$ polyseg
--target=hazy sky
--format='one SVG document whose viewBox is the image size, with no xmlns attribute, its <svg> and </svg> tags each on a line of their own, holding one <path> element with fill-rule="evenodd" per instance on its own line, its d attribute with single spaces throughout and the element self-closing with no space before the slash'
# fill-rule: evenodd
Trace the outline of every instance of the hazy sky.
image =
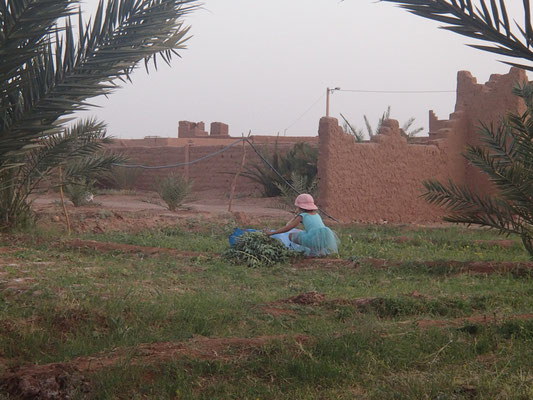
<svg viewBox="0 0 533 400">
<path fill-rule="evenodd" d="M 110 135 L 122 138 L 141 138 L 148 135 L 177 137 L 178 120 L 204 121 L 207 128 L 211 122 L 220 121 L 229 124 L 232 137 L 244 133 L 316 136 L 320 117 L 325 116 L 325 94 L 327 86 L 355 90 L 452 90 L 456 88 L 457 70 L 469 70 L 482 84 L 493 73 L 507 73 L 509 67 L 497 61 L 500 57 L 467 47 L 468 39 L 438 28 L 439 24 L 413 15 L 389 3 L 379 3 L 372 0 L 206 0 L 202 9 L 189 16 L 186 23 L 192 26 L 188 49 L 181 52 L 182 59 L 176 58 L 170 68 L 164 65 L 147 75 L 143 67 L 133 74 L 133 83 L 124 86 L 108 98 L 93 99 L 100 107 L 87 112 L 107 122 Z M 367 115 L 374 124 L 389 104 L 392 111 L 391 116 L 403 122 L 412 116 L 416 117 L 415 126 L 428 127 L 428 110 L 433 109 L 441 119 L 447 118 L 455 106 L 455 93 L 411 94 L 370 94 L 335 91 L 331 100 L 331 116 L 338 117 L 341 112 L 356 126 L 364 127 L 363 115 Z M 509 12 L 521 20 L 521 1 L 509 0 Z M 84 0 L 85 18 L 95 9 L 98 0 Z"/>
</svg>

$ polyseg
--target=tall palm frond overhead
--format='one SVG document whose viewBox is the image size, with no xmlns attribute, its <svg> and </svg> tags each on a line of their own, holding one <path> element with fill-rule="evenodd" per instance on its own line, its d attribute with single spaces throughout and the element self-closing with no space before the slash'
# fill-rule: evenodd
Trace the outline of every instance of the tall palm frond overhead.
<svg viewBox="0 0 533 400">
<path fill-rule="evenodd" d="M 87 107 L 90 98 L 111 93 L 118 85 L 119 81 L 127 80 L 131 71 L 143 61 L 147 65 L 151 61 L 155 64 L 159 55 L 167 64 L 178 50 L 184 49 L 188 36 L 189 28 L 183 25 L 182 18 L 199 6 L 196 0 L 100 0 L 97 10 L 90 24 L 84 22 L 80 11 L 76 11 L 77 0 L 0 0 L 0 171 L 16 164 L 14 158 L 32 148 L 35 140 L 59 132 L 64 116 Z M 77 29 L 71 21 L 74 15 L 77 19 Z"/>
<path fill-rule="evenodd" d="M 470 44 L 471 47 L 509 57 L 522 59 L 533 63 L 533 29 L 531 21 L 531 13 L 530 0 L 523 0 L 524 20 L 522 26 L 516 21 L 516 32 L 514 28 L 515 21 L 509 14 L 504 0 L 381 0 L 381 1 L 399 4 L 403 8 L 416 15 L 444 23 L 442 28 L 469 37 L 479 40 L 494 43 L 490 45 Z M 533 65 L 503 61 L 507 64 L 533 71 Z"/>
</svg>

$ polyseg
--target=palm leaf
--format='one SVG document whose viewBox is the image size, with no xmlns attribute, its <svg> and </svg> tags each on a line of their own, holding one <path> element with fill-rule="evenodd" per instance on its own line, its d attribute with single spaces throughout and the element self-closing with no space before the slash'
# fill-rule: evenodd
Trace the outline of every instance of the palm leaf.
<svg viewBox="0 0 533 400">
<path fill-rule="evenodd" d="M 23 146 L 40 137 L 46 136 L 58 128 L 56 122 L 60 116 L 88 107 L 87 99 L 104 94 L 109 94 L 117 85 L 116 80 L 129 79 L 129 73 L 141 62 L 155 61 L 158 54 L 168 63 L 175 51 L 183 49 L 188 37 L 189 28 L 182 25 L 181 18 L 197 7 L 196 0 L 109 0 L 106 4 L 101 0 L 92 24 L 81 30 L 77 43 L 72 25 L 67 18 L 62 36 L 58 36 L 53 45 L 51 35 L 45 36 L 40 53 L 20 67 L 21 82 L 18 88 L 18 96 L 11 96 L 2 105 L 0 119 L 0 169 L 9 160 L 11 152 L 20 150 Z"/>
<path fill-rule="evenodd" d="M 467 188 L 458 186 L 450 180 L 447 187 L 434 179 L 422 182 L 427 191 L 421 196 L 431 204 L 447 208 L 451 212 L 443 218 L 446 221 L 456 223 L 473 224 L 496 229 L 502 234 L 521 233 L 519 221 L 515 219 L 516 211 L 509 203 L 490 196 L 483 196 L 473 192 Z"/>
<path fill-rule="evenodd" d="M 480 0 L 481 8 L 474 9 L 471 0 L 463 1 L 458 5 L 456 0 L 382 0 L 386 2 L 394 3 L 414 14 L 422 17 L 444 23 L 443 29 L 449 30 L 459 34 L 479 40 L 491 42 L 496 45 L 469 45 L 475 48 L 501 55 L 533 61 L 533 53 L 530 48 L 533 41 L 533 30 L 531 26 L 531 17 L 529 0 L 523 0 L 524 18 L 523 26 L 517 23 L 517 28 L 522 36 L 522 40 L 511 31 L 508 14 L 504 0 L 495 1 L 491 0 L 489 8 L 484 0 Z M 505 62 L 505 63 L 533 71 L 533 66 L 517 63 Z"/>
</svg>

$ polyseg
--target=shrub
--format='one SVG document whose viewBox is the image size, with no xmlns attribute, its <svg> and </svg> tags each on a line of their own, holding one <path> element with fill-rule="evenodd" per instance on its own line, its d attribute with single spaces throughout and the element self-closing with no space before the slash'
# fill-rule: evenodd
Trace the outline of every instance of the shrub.
<svg viewBox="0 0 533 400">
<path fill-rule="evenodd" d="M 243 264 L 252 267 L 272 266 L 277 263 L 287 262 L 290 257 L 298 254 L 289 250 L 279 241 L 260 232 L 249 232 L 242 235 L 237 241 L 235 245 L 223 253 L 223 258 L 234 264 Z"/>
<path fill-rule="evenodd" d="M 66 196 L 72 202 L 75 207 L 77 207 L 89 204 L 92 200 L 93 195 L 92 190 L 93 185 L 89 182 L 85 181 L 75 181 L 64 186 Z"/>
<path fill-rule="evenodd" d="M 262 152 L 262 156 L 288 181 L 292 184 L 291 175 L 293 173 L 305 178 L 306 186 L 310 186 L 317 174 L 318 149 L 304 142 L 297 143 L 284 155 L 280 153 L 277 139 L 271 153 L 267 145 Z M 280 185 L 285 185 L 282 178 L 261 160 L 247 168 L 243 175 L 262 185 L 264 197 L 273 197 L 281 195 Z"/>
<path fill-rule="evenodd" d="M 295 209 L 294 200 L 298 193 L 307 193 L 311 194 L 316 199 L 318 190 L 317 182 L 317 178 L 315 177 L 310 184 L 305 176 L 300 175 L 294 172 L 291 175 L 291 181 L 292 186 L 296 189 L 297 193 L 291 188 L 286 184 L 282 184 L 276 183 L 276 185 L 280 190 L 281 193 L 279 207 L 284 210 L 291 211 Z"/>
<path fill-rule="evenodd" d="M 192 188 L 192 182 L 180 175 L 172 174 L 160 180 L 157 183 L 156 190 L 162 200 L 166 203 L 169 210 L 174 212 L 179 207 L 191 192 Z"/>
</svg>

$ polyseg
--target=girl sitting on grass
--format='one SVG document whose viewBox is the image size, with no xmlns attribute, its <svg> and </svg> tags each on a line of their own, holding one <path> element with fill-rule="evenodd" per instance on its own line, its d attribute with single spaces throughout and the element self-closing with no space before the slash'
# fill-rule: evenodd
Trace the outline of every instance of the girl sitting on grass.
<svg viewBox="0 0 533 400">
<path fill-rule="evenodd" d="M 293 229 L 301 223 L 304 225 L 304 231 L 292 232 L 289 237 L 292 242 L 307 248 L 306 255 L 315 256 L 324 256 L 338 253 L 338 246 L 340 241 L 335 233 L 329 228 L 325 226 L 320 216 L 317 212 L 318 208 L 314 203 L 313 197 L 309 194 L 301 194 L 295 200 L 295 204 L 299 209 L 298 214 L 283 227 L 274 231 L 265 233 L 269 236 L 287 232 Z"/>
</svg>

